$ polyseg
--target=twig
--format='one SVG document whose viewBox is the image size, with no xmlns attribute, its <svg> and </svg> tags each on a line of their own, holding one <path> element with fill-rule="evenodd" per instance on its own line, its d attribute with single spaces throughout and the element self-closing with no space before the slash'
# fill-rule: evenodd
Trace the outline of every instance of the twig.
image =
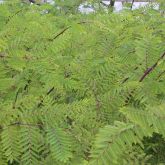
<svg viewBox="0 0 165 165">
<path fill-rule="evenodd" d="M 32 127 L 40 128 L 44 126 L 41 124 L 25 123 L 17 122 L 13 123 L 12 123 L 8 125 L 3 127 L 1 125 L 0 130 L 4 130 L 12 126 L 19 126 Z"/>
<path fill-rule="evenodd" d="M 126 77 L 122 82 L 122 84 L 123 84 L 128 81 L 130 77 Z M 137 65 L 134 69 L 135 72 L 139 67 L 140 66 L 143 64 L 141 62 L 138 67 Z"/>
<path fill-rule="evenodd" d="M 52 41 L 54 40 L 64 33 L 69 29 L 72 27 L 70 26 L 69 26 L 65 28 L 53 37 L 53 38 L 47 40 Z M 91 21 L 83 21 L 81 22 L 76 23 L 78 24 L 82 24 L 91 23 Z"/>
<path fill-rule="evenodd" d="M 139 82 L 141 82 L 154 70 L 160 61 L 161 60 L 165 57 L 165 51 L 161 56 L 157 61 L 157 62 L 150 67 L 151 68 L 146 69 L 144 73 L 139 80 Z"/>
<path fill-rule="evenodd" d="M 142 82 L 149 73 L 150 75 L 150 72 L 152 72 L 158 64 L 160 60 L 162 60 L 165 56 L 165 52 L 164 52 L 154 65 L 153 65 L 149 68 L 146 69 L 144 73 L 139 80 L 139 82 Z M 123 84 L 124 83 L 129 80 L 129 77 L 126 77 L 121 83 Z M 160 76 L 159 74 L 157 79 L 165 73 L 165 72 L 164 70 L 161 74 L 160 72 Z M 139 67 L 138 66 L 133 70 L 137 70 Z M 141 63 L 140 65 L 142 65 Z"/>
<path fill-rule="evenodd" d="M 22 10 L 22 9 L 18 11 L 11 16 L 10 15 L 8 19 L 7 19 L 6 23 L 7 25 L 9 21 L 15 16 L 19 14 Z"/>
<path fill-rule="evenodd" d="M 99 110 L 101 106 L 101 103 L 99 98 L 98 97 L 96 86 L 96 82 L 94 80 L 93 85 L 93 87 L 92 92 L 93 92 L 96 104 L 96 109 L 98 114 L 99 114 Z"/>
<path fill-rule="evenodd" d="M 27 90 L 29 85 L 31 82 L 30 78 L 27 82 L 27 83 L 24 88 L 24 90 Z"/>
<path fill-rule="evenodd" d="M 47 93 L 48 96 L 54 89 L 54 87 L 52 87 Z"/>
<path fill-rule="evenodd" d="M 69 27 L 67 27 L 60 32 L 54 37 L 48 40 L 51 41 L 52 41 L 59 37 L 61 35 L 71 27 L 70 25 Z"/>
<path fill-rule="evenodd" d="M 11 126 L 18 125 L 21 126 L 28 126 L 33 127 L 44 126 L 42 124 L 38 124 L 26 123 L 14 122 L 16 123 L 12 123 L 7 126 Z"/>
<path fill-rule="evenodd" d="M 51 88 L 50 88 L 46 94 L 46 95 L 50 95 L 54 90 L 54 87 L 53 87 Z M 41 99 L 37 106 L 38 108 L 41 107 L 41 106 L 43 102 L 45 97 Z"/>
<path fill-rule="evenodd" d="M 163 71 L 158 75 L 157 80 L 164 74 L 165 74 L 165 70 Z"/>
<path fill-rule="evenodd" d="M 13 104 L 13 109 L 15 109 L 15 107 L 18 97 L 20 91 L 20 87 L 16 93 L 16 94 Z"/>
</svg>

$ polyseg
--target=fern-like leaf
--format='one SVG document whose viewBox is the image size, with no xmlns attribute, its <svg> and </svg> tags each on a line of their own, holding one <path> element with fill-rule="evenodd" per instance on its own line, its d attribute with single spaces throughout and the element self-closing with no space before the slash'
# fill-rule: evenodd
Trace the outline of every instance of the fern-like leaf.
<svg viewBox="0 0 165 165">
<path fill-rule="evenodd" d="M 68 161 L 72 156 L 71 147 L 72 145 L 70 137 L 61 129 L 59 128 L 48 128 L 47 131 L 47 142 L 50 146 L 50 148 L 51 154 L 54 159 L 58 161 L 64 162 L 64 163 Z"/>
</svg>

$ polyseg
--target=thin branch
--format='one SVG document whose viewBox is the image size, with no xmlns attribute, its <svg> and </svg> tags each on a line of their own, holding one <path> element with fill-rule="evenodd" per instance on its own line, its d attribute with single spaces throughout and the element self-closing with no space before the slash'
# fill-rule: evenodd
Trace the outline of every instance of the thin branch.
<svg viewBox="0 0 165 165">
<path fill-rule="evenodd" d="M 152 72 L 158 64 L 160 60 L 162 60 L 165 56 L 165 52 L 164 52 L 154 65 L 153 65 L 149 68 L 146 69 L 144 73 L 139 80 L 139 82 L 142 82 L 149 73 L 150 75 L 150 72 Z M 126 77 L 122 82 L 122 84 L 129 80 L 129 77 Z M 158 74 L 158 78 L 163 74 L 164 74 L 165 71 L 162 72 L 162 74 L 161 72 L 159 76 Z M 139 67 L 138 66 L 133 69 L 136 70 L 139 68 Z M 141 63 L 140 65 L 142 65 Z"/>
<path fill-rule="evenodd" d="M 97 82 L 93 81 L 93 87 L 92 91 L 95 99 L 96 105 L 97 114 L 99 114 L 99 110 L 101 106 L 100 98 L 99 100 L 98 95 L 96 87 L 96 83 Z"/>
<path fill-rule="evenodd" d="M 69 27 L 67 27 L 60 32 L 54 37 L 48 40 L 51 41 L 52 41 L 59 37 L 61 35 L 71 27 L 70 25 Z"/>
<path fill-rule="evenodd" d="M 69 26 L 65 28 L 53 37 L 53 38 L 47 40 L 51 41 L 55 40 L 57 38 L 67 31 L 67 30 L 71 28 L 71 26 Z M 78 24 L 84 24 L 91 23 L 91 21 L 83 21 L 81 22 L 76 23 Z"/>
<path fill-rule="evenodd" d="M 11 16 L 9 16 L 6 22 L 7 25 L 8 23 L 12 18 L 20 13 L 23 9 L 22 9 L 20 10 L 19 10 Z"/>
<path fill-rule="evenodd" d="M 27 82 L 27 83 L 24 88 L 25 92 L 27 90 L 31 82 L 30 78 Z"/>
<path fill-rule="evenodd" d="M 12 123 L 8 125 L 3 127 L 1 125 L 0 130 L 4 130 L 12 126 L 21 126 L 27 127 L 31 127 L 35 128 L 33 127 L 40 128 L 44 126 L 41 124 L 25 123 L 17 122 L 13 123 Z"/>
<path fill-rule="evenodd" d="M 163 71 L 158 75 L 156 80 L 160 79 L 161 76 L 165 74 L 165 70 Z"/>
<path fill-rule="evenodd" d="M 54 88 L 53 86 L 47 93 L 48 96 L 51 92 L 53 92 Z"/>
<path fill-rule="evenodd" d="M 122 84 L 123 84 L 128 81 L 130 77 L 126 77 L 122 82 Z M 138 67 L 137 65 L 134 69 L 135 72 L 139 67 L 140 66 L 143 64 L 141 62 Z"/>
<path fill-rule="evenodd" d="M 51 94 L 54 90 L 54 87 L 53 87 L 51 88 L 50 88 L 46 94 L 47 96 Z M 41 99 L 37 106 L 38 108 L 41 107 L 45 97 Z"/>
<path fill-rule="evenodd" d="M 148 52 L 146 52 L 145 57 L 145 61 L 146 69 L 148 69 Z"/>
<path fill-rule="evenodd" d="M 13 109 L 15 109 L 15 107 L 18 97 L 20 91 L 20 87 L 16 93 L 16 94 L 13 104 Z"/>
<path fill-rule="evenodd" d="M 155 64 L 154 64 L 148 69 L 146 69 L 146 70 L 139 80 L 139 82 L 141 82 L 155 69 L 160 61 L 165 57 L 165 51 L 160 57 Z M 125 101 L 125 105 L 127 105 L 131 97 L 132 98 L 132 96 L 130 97 L 131 96 L 129 96 Z M 126 78 L 125 78 L 122 83 L 125 83 L 129 78 L 130 77 Z M 165 71 L 161 73 L 161 75 L 160 73 L 158 77 L 160 78 L 160 76 L 164 74 Z M 133 94 L 135 90 L 132 90 L 131 93 L 131 95 Z"/>
<path fill-rule="evenodd" d="M 149 68 L 147 70 L 146 69 L 144 73 L 139 80 L 139 82 L 142 82 L 152 71 L 156 68 L 158 64 L 165 56 L 165 51 L 160 57 L 155 64 L 154 64 Z"/>
<path fill-rule="evenodd" d="M 122 85 L 123 84 L 129 80 L 129 77 L 127 77 L 122 81 Z"/>
<path fill-rule="evenodd" d="M 7 126 L 15 126 L 13 125 L 22 126 L 26 126 L 35 127 L 44 126 L 42 124 L 38 124 L 26 123 L 14 122 L 16 123 L 12 123 Z"/>
</svg>

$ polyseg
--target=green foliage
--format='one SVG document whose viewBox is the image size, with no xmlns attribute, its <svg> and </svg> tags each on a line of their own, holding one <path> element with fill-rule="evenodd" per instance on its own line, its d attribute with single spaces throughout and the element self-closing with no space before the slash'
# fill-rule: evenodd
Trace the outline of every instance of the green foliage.
<svg viewBox="0 0 165 165">
<path fill-rule="evenodd" d="M 142 9 L 130 12 L 126 11 L 119 13 L 99 13 L 84 15 L 79 14 L 69 15 L 58 14 L 58 9 L 53 9 L 48 5 L 29 5 L 22 3 L 15 3 L 15 1 L 0 5 L 0 102 L 0 164 L 21 165 L 43 165 L 47 164 L 54 165 L 82 165 L 92 164 L 105 165 L 146 164 L 165 163 L 163 156 L 164 147 L 161 148 L 161 152 L 156 152 L 152 146 L 164 144 L 165 132 L 165 115 L 164 111 L 165 107 L 165 67 L 164 63 L 165 53 L 164 44 L 165 30 L 164 18 L 160 12 L 152 9 Z M 155 139 L 162 139 L 157 142 Z M 44 11 L 48 9 L 49 13 Z"/>
<path fill-rule="evenodd" d="M 127 157 L 121 157 L 122 153 L 126 151 L 128 148 L 132 148 L 133 146 L 137 144 L 144 148 L 142 141 L 144 137 L 151 137 L 154 132 L 160 134 L 164 137 L 165 136 L 164 131 L 165 127 L 164 114 L 165 116 L 164 110 L 165 106 L 163 103 L 162 105 L 144 110 L 135 109 L 131 108 L 126 108 L 122 109 L 122 111 L 126 116 L 129 122 L 125 123 L 121 122 L 115 122 L 115 126 L 107 126 L 104 128 L 102 128 L 97 137 L 95 142 L 95 146 L 92 152 L 92 156 L 94 160 L 94 164 L 119 164 L 120 161 L 123 161 L 123 159 L 127 159 Z M 119 159 L 122 158 L 122 160 Z M 134 164 L 136 164 L 135 161 Z M 131 122 L 133 123 L 128 123 Z"/>
</svg>

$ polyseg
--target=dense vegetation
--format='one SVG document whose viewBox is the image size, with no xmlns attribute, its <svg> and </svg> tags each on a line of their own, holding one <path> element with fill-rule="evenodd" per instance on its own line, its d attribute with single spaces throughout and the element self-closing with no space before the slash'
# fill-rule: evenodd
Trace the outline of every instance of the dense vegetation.
<svg viewBox="0 0 165 165">
<path fill-rule="evenodd" d="M 0 165 L 77 165 L 120 165 L 165 164 L 165 58 L 165 22 L 163 13 L 149 8 L 132 11 L 125 11 L 118 13 L 107 13 L 102 11 L 87 15 L 60 12 L 52 6 L 46 5 L 31 5 L 24 3 L 10 3 L 0 4 Z"/>
</svg>

